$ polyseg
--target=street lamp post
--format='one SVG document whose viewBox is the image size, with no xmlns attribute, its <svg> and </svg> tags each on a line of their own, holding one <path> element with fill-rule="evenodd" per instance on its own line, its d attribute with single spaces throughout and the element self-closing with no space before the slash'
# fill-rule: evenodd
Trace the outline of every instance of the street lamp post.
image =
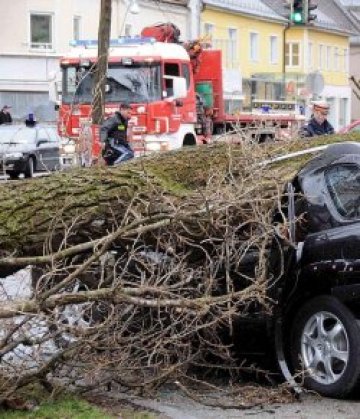
<svg viewBox="0 0 360 419">
<path fill-rule="evenodd" d="M 137 2 L 137 0 L 128 0 L 127 8 L 126 8 L 124 16 L 120 30 L 118 35 L 122 37 L 125 26 L 127 17 L 129 13 L 133 14 L 135 15 L 140 13 L 140 8 Z"/>
</svg>

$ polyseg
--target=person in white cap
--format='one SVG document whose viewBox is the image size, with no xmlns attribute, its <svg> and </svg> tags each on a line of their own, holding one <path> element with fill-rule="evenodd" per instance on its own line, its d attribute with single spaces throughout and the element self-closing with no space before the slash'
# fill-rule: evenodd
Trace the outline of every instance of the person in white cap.
<svg viewBox="0 0 360 419">
<path fill-rule="evenodd" d="M 301 136 L 306 137 L 310 137 L 324 135 L 329 135 L 334 134 L 334 129 L 327 119 L 329 111 L 329 104 L 325 101 L 313 101 L 313 114 L 308 124 L 304 126 L 301 132 Z"/>
</svg>

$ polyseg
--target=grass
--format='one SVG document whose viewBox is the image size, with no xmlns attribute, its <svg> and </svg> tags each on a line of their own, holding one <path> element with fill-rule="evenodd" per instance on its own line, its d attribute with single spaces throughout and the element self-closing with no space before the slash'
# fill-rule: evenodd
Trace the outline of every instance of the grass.
<svg viewBox="0 0 360 419">
<path fill-rule="evenodd" d="M 127 419 L 156 419 L 156 416 L 152 413 L 137 411 L 119 406 L 116 410 L 113 405 L 109 407 L 113 413 L 91 404 L 85 400 L 71 396 L 64 396 L 56 400 L 47 401 L 40 404 L 37 408 L 32 411 L 8 410 L 4 410 L 0 409 L 0 415 L 1 419 L 19 419 L 23 418 L 30 419 L 36 418 L 37 419 L 112 419 L 116 418 Z"/>
<path fill-rule="evenodd" d="M 108 414 L 103 410 L 91 405 L 87 401 L 68 396 L 57 400 L 49 401 L 42 403 L 34 411 L 0 410 L 0 417 L 3 419 L 32 418 L 55 419 L 53 418 L 70 419 L 112 419 L 116 417 Z"/>
</svg>

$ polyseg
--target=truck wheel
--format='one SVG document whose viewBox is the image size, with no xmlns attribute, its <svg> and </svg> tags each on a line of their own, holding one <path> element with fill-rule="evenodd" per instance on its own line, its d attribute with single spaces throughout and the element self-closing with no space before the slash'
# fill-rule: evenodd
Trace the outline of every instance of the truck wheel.
<svg viewBox="0 0 360 419">
<path fill-rule="evenodd" d="M 15 180 L 19 178 L 20 172 L 14 171 L 10 172 L 8 172 L 8 174 L 11 180 Z"/>
<path fill-rule="evenodd" d="M 269 134 L 261 134 L 259 139 L 259 143 L 271 143 L 275 141 L 275 139 L 273 135 Z"/>
<path fill-rule="evenodd" d="M 24 174 L 25 178 L 32 178 L 34 173 L 34 159 L 33 157 L 29 157 L 26 168 Z"/>
<path fill-rule="evenodd" d="M 186 134 L 183 141 L 183 147 L 190 146 L 194 146 L 196 145 L 196 141 L 195 137 L 191 134 Z"/>
<path fill-rule="evenodd" d="M 342 398 L 350 395 L 355 389 L 360 377 L 360 329 L 357 320 L 348 308 L 335 298 L 331 296 L 319 296 L 307 302 L 300 310 L 294 320 L 291 341 L 291 351 L 292 363 L 295 373 L 302 370 L 305 372 L 304 385 L 308 388 L 328 397 L 338 397 Z"/>
</svg>

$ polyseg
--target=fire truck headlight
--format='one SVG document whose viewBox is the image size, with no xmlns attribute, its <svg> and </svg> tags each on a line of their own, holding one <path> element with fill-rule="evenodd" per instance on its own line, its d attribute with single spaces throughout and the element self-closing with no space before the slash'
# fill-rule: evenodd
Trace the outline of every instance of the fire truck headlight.
<svg viewBox="0 0 360 419">
<path fill-rule="evenodd" d="M 147 151 L 160 151 L 161 149 L 161 143 L 159 142 L 150 142 L 152 143 L 147 143 L 146 146 Z"/>
<path fill-rule="evenodd" d="M 72 141 L 67 140 L 63 140 L 60 147 L 60 153 L 63 154 L 72 154 L 76 153 L 76 146 L 74 142 Z"/>
<path fill-rule="evenodd" d="M 63 148 L 64 153 L 68 154 L 75 153 L 76 149 L 75 151 L 75 145 L 73 144 L 66 144 L 68 145 L 64 145 Z"/>
</svg>

